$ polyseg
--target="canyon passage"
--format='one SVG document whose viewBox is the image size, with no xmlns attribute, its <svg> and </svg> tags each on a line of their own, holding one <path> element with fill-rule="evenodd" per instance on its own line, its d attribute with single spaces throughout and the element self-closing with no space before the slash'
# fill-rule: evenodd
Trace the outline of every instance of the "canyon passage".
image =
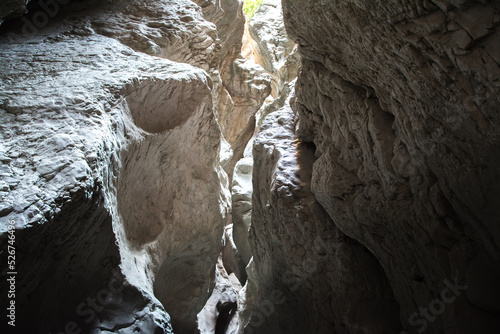
<svg viewBox="0 0 500 334">
<path fill-rule="evenodd" d="M 0 332 L 27 334 L 145 333 L 208 334 L 418 334 L 500 334 L 500 2 L 493 0 L 191 0 L 5 0 L 0 5 L 0 279 Z"/>
</svg>

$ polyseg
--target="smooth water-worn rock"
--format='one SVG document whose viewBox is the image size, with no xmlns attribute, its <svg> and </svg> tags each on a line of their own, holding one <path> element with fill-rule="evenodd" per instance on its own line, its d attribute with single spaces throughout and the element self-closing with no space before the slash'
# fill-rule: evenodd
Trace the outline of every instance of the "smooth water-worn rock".
<svg viewBox="0 0 500 334">
<path fill-rule="evenodd" d="M 7 278 L 16 275 L 16 329 L 20 333 L 78 332 L 87 333 L 194 333 L 198 328 L 204 333 L 400 333 L 500 333 L 500 229 L 498 224 L 500 189 L 499 81 L 500 75 L 500 7 L 496 1 L 416 0 L 393 1 L 325 0 L 312 1 L 283 0 L 284 25 L 280 17 L 280 1 L 266 0 L 248 25 L 247 41 L 253 44 L 251 61 L 240 56 L 244 26 L 241 0 L 144 0 L 18 1 L 0 3 L 0 199 L 0 295 L 5 296 L 14 287 Z M 15 226 L 15 264 L 8 265 L 9 227 Z M 300 63 L 302 68 L 295 86 L 296 98 L 289 100 L 290 86 Z M 13 297 L 2 298 L 3 317 Z M 2 332 L 13 330 L 2 320 Z"/>
<path fill-rule="evenodd" d="M 3 45 L 1 55 L 4 65 L 2 69 L 2 179 L 8 186 L 2 193 L 4 207 L 1 219 L 3 232 L 11 220 L 16 225 L 17 317 L 19 333 L 26 332 L 40 333 L 63 330 L 66 323 L 74 323 L 85 331 L 95 328 L 111 330 L 117 326 L 133 329 L 170 326 L 168 316 L 151 292 L 138 285 L 135 279 L 123 275 L 120 265 L 120 239 L 112 232 L 119 219 L 113 207 L 113 189 L 119 176 L 121 151 L 133 141 L 140 140 L 143 135 L 133 124 L 126 98 L 128 91 L 140 86 L 139 82 L 154 80 L 167 86 L 174 86 L 180 83 L 179 77 L 197 75 L 203 78 L 202 73 L 192 68 L 138 54 L 114 40 L 97 35 L 84 37 L 72 35 L 40 43 Z M 6 235 L 2 234 L 2 249 L 6 248 Z M 5 278 L 1 280 L 2 292 L 6 292 Z M 6 254 L 1 259 L 7 261 Z M 128 286 L 125 290 L 119 286 Z"/>
<path fill-rule="evenodd" d="M 198 315 L 198 326 L 200 334 L 219 334 L 221 330 L 226 330 L 224 333 L 232 334 L 238 326 L 239 320 L 233 307 L 236 308 L 238 303 L 238 293 L 241 289 L 241 285 L 238 279 L 234 273 L 228 274 L 225 268 L 225 264 L 221 256 L 218 260 L 216 268 L 216 284 L 213 292 L 202 311 Z"/>
<path fill-rule="evenodd" d="M 232 63 L 222 69 L 222 80 L 224 87 L 224 91 L 221 97 L 219 105 L 219 121 L 224 136 L 235 152 L 235 157 L 239 159 L 243 156 L 243 152 L 255 129 L 256 120 L 255 115 L 271 92 L 270 84 L 271 80 L 270 76 L 264 72 L 260 66 L 241 58 L 236 60 Z"/>
<path fill-rule="evenodd" d="M 60 332 L 74 325 L 86 332 L 171 332 L 171 322 L 176 333 L 195 330 L 196 316 L 207 300 L 214 285 L 215 264 L 221 248 L 220 240 L 229 205 L 228 181 L 219 161 L 221 134 L 213 109 L 211 79 L 203 69 L 151 56 L 158 55 L 188 62 L 203 68 L 211 66 L 210 50 L 199 51 L 191 41 L 199 36 L 216 35 L 215 25 L 203 20 L 200 7 L 184 1 L 149 4 L 141 1 L 129 1 L 121 7 L 83 8 L 75 15 L 57 17 L 34 35 L 23 34 L 23 21 L 12 21 L 1 42 L 1 126 L 2 196 L 1 219 L 2 232 L 6 232 L 10 221 L 15 222 L 17 239 L 17 320 L 20 333 Z M 6 296 L 8 287 L 4 270 L 0 289 Z M 168 16 L 172 21 L 168 27 L 154 24 Z M 2 250 L 7 248 L 7 234 L 2 233 Z M 179 38 L 172 41 L 163 37 L 177 32 Z M 8 263 L 5 251 L 1 257 L 3 263 Z M 182 58 L 189 53 L 193 59 Z"/>
<path fill-rule="evenodd" d="M 232 211 L 233 233 L 233 239 L 244 265 L 248 264 L 252 256 L 250 246 L 248 242 L 248 235 L 251 223 L 252 203 L 252 193 L 253 189 L 252 182 L 253 158 L 251 151 L 254 143 L 252 139 L 247 146 L 244 153 L 244 157 L 238 161 L 235 167 L 231 190 L 232 198 Z"/>
<path fill-rule="evenodd" d="M 218 34 L 219 56 L 219 65 L 214 69 L 212 76 L 215 84 L 214 93 L 215 108 L 217 116 L 224 138 L 230 145 L 233 154 L 224 168 L 232 179 L 232 171 L 237 161 L 243 157 L 243 152 L 255 129 L 255 116 L 271 92 L 271 78 L 262 67 L 244 59 L 241 55 L 242 42 L 245 20 L 242 10 L 243 2 L 239 0 L 206 1 L 196 0 L 195 2 L 201 6 L 205 17 L 216 25 Z"/>
<path fill-rule="evenodd" d="M 285 21 L 290 37 L 299 44 L 303 65 L 296 87 L 297 100 L 293 106 L 299 117 L 297 132 L 299 139 L 316 145 L 311 185 L 312 191 L 335 225 L 345 234 L 362 244 L 377 258 L 388 279 L 401 310 L 401 320 L 407 332 L 496 333 L 500 330 L 499 304 L 500 290 L 496 283 L 500 278 L 500 234 L 498 219 L 500 137 L 498 133 L 500 105 L 498 43 L 499 6 L 497 2 L 453 1 L 404 1 L 400 2 L 322 1 L 311 3 L 295 0 L 284 0 Z"/>
</svg>

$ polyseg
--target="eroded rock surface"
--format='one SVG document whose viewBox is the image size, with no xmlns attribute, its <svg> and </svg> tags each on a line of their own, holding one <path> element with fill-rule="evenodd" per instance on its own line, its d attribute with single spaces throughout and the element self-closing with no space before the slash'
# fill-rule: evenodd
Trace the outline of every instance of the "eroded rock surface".
<svg viewBox="0 0 500 334">
<path fill-rule="evenodd" d="M 231 191 L 232 195 L 232 214 L 233 232 L 232 236 L 241 258 L 244 265 L 248 264 L 252 256 L 251 250 L 248 241 L 252 210 L 252 194 L 253 190 L 252 181 L 253 159 L 252 153 L 253 141 L 252 139 L 245 150 L 243 158 L 239 160 L 235 167 Z"/>
<path fill-rule="evenodd" d="M 218 37 L 220 44 L 220 62 L 227 62 L 229 63 L 240 56 L 245 19 L 242 10 L 243 2 L 239 0 L 194 0 L 194 2 L 201 6 L 205 19 L 216 24 L 218 31 Z"/>
<path fill-rule="evenodd" d="M 224 88 L 219 105 L 219 120 L 224 136 L 235 152 L 235 161 L 243 156 L 243 152 L 255 129 L 256 120 L 255 115 L 271 92 L 270 84 L 271 80 L 270 76 L 264 72 L 260 66 L 241 58 L 223 68 L 222 77 Z"/>
<path fill-rule="evenodd" d="M 129 2 L 122 8 L 116 6 L 95 16 L 90 21 L 92 28 L 97 32 L 103 35 L 114 38 L 138 51 L 183 63 L 187 63 L 208 70 L 217 67 L 219 62 L 219 46 L 217 42 L 217 29 L 215 25 L 205 20 L 200 7 L 188 0 L 179 0 L 167 2 L 161 1 L 134 0 Z"/>
<path fill-rule="evenodd" d="M 216 284 L 213 292 L 202 311 L 198 315 L 199 332 L 202 334 L 216 334 L 225 329 L 225 333 L 229 334 L 234 333 L 238 326 L 239 318 L 235 316 L 238 300 L 238 292 L 242 289 L 238 279 L 234 273 L 228 274 L 225 267 L 222 256 L 218 259 L 216 267 Z"/>
<path fill-rule="evenodd" d="M 120 251 L 112 228 L 118 218 L 112 206 L 114 185 L 120 169 L 120 152 L 134 140 L 139 140 L 142 135 L 133 124 L 125 98 L 128 87 L 133 88 L 141 79 L 176 84 L 175 73 L 181 76 L 197 75 L 203 78 L 201 73 L 192 68 L 138 54 L 114 40 L 95 35 L 91 36 L 60 36 L 59 40 L 45 40 L 41 43 L 4 45 L 0 54 L 5 63 L 2 72 L 2 180 L 7 186 L 3 191 L 2 230 L 6 230 L 9 220 L 16 223 L 17 272 L 21 274 L 17 279 L 17 317 L 19 331 L 42 333 L 63 329 L 66 322 L 75 322 L 81 329 L 98 328 L 109 331 L 115 328 L 151 328 L 157 321 L 160 328 L 169 326 L 167 315 L 152 293 L 136 287 L 134 279 L 124 278 L 120 266 Z M 99 292 L 120 284 L 129 284 L 128 292 L 122 291 L 98 296 Z M 87 298 L 98 298 L 96 311 L 87 304 Z M 142 314 L 150 325 L 141 325 L 134 319 Z M 150 308 L 156 308 L 159 321 L 150 316 Z M 2 291 L 6 291 L 5 280 L 2 280 Z M 2 243 L 6 249 L 6 237 L 4 233 Z M 121 282 L 111 283 L 115 275 Z"/>
<path fill-rule="evenodd" d="M 349 1 L 319 1 L 307 4 L 297 0 L 285 0 L 284 5 L 285 24 L 292 39 L 300 45 L 303 64 L 296 87 L 297 98 L 294 108 L 300 118 L 297 133 L 300 140 L 316 144 L 316 158 L 312 173 L 312 191 L 333 222 L 343 233 L 359 242 L 374 254 L 386 274 L 401 309 L 401 320 L 406 330 L 413 333 L 422 332 L 468 333 L 472 332 L 495 333 L 499 331 L 499 287 L 494 283 L 500 279 L 500 232 L 498 223 L 499 207 L 495 204 L 500 197 L 499 176 L 500 138 L 497 130 L 500 120 L 498 40 L 499 7 L 497 2 L 451 1 L 403 1 L 398 3 Z M 443 297 L 443 291 L 448 294 L 451 283 L 455 288 L 453 298 Z M 422 314 L 429 308 L 430 315 Z"/>
<path fill-rule="evenodd" d="M 292 81 L 296 78 L 300 59 L 295 44 L 287 37 L 282 17 L 280 0 L 269 0 L 262 3 L 258 10 L 247 24 L 247 32 L 244 38 L 243 55 L 250 60 L 262 66 L 266 73 L 270 75 L 271 81 L 271 94 L 256 115 L 256 124 L 252 139 L 248 142 L 241 159 L 236 163 L 232 183 L 232 207 L 233 239 L 238 248 L 243 264 L 248 264 L 252 256 L 248 239 L 248 232 L 251 224 L 252 196 L 252 180 L 253 158 L 252 153 L 253 141 L 260 129 L 261 124 L 266 115 L 283 107 L 293 89 Z"/>
<path fill-rule="evenodd" d="M 345 332 L 393 333 L 400 329 L 398 306 L 382 269 L 373 255 L 357 242 L 346 236 L 337 228 L 311 191 L 312 166 L 315 161 L 313 144 L 302 142 L 294 135 L 295 120 L 290 106 L 286 106 L 280 110 L 269 115 L 264 121 L 254 146 L 253 199 L 252 221 L 250 239 L 254 258 L 256 277 L 251 277 L 257 286 L 257 292 L 247 293 L 248 298 L 253 298 L 252 314 L 244 333 L 322 333 Z"/>
<path fill-rule="evenodd" d="M 345 0 L 283 1 L 285 24 L 292 40 L 299 44 L 302 67 L 296 86 L 295 101 L 265 119 L 252 154 L 244 149 L 260 123 L 256 118 L 284 107 L 298 62 L 296 48 L 285 36 L 278 1 L 266 1 L 249 25 L 258 66 L 240 57 L 244 21 L 240 0 L 188 0 L 60 1 L 52 16 L 39 2 L 28 5 L 30 15 L 15 20 L 26 11 L 27 1 L 4 1 L 0 6 L 0 20 L 9 19 L 0 29 L 0 140 L 0 226 L 1 264 L 0 294 L 7 296 L 7 231 L 9 224 L 16 226 L 17 316 L 18 333 L 41 333 L 77 330 L 100 333 L 172 333 L 191 333 L 196 330 L 197 313 L 205 306 L 200 327 L 205 334 L 215 331 L 219 301 L 232 309 L 219 308 L 223 318 L 232 313 L 237 298 L 239 316 L 217 327 L 240 333 L 395 333 L 403 329 L 412 333 L 499 333 L 500 230 L 498 225 L 500 189 L 499 82 L 500 6 L 494 1 L 408 0 L 398 2 Z M 224 254 L 219 258 L 224 225 L 229 222 L 230 184 L 233 188 L 233 226 L 226 227 Z M 244 283 L 243 264 L 249 277 L 241 292 L 236 275 Z M 275 100 L 258 111 L 270 92 Z M 9 300 L 3 297 L 0 306 L 6 311 Z M 252 215 L 250 244 L 246 239 Z M 226 139 L 224 157 L 218 156 Z"/>
<path fill-rule="evenodd" d="M 205 17 L 217 26 L 220 47 L 219 58 L 219 65 L 212 75 L 215 84 L 214 97 L 216 114 L 224 137 L 233 152 L 232 156 L 226 164 L 225 168 L 231 180 L 233 170 L 237 161 L 243 157 L 243 152 L 255 129 L 256 118 L 255 116 L 271 92 L 271 78 L 262 67 L 244 59 L 241 55 L 242 42 L 245 20 L 242 10 L 243 2 L 239 0 L 206 1 L 196 0 L 195 2 L 201 6 Z"/>
<path fill-rule="evenodd" d="M 10 221 L 14 221 L 17 229 L 18 270 L 17 320 L 20 333 L 61 332 L 69 322 L 86 332 L 171 332 L 169 312 L 177 334 L 196 329 L 196 315 L 206 302 L 214 285 L 215 264 L 221 248 L 220 240 L 229 205 L 228 182 L 219 162 L 221 135 L 213 109 L 211 78 L 202 69 L 144 54 L 158 55 L 192 63 L 202 68 L 208 68 L 219 53 L 196 46 L 216 34 L 215 26 L 202 18 L 200 8 L 188 1 L 147 3 L 142 1 L 129 1 L 122 6 L 91 9 L 70 6 L 64 10 L 79 9 L 76 15 L 57 17 L 35 35 L 22 35 L 22 22 L 12 22 L 1 41 L 1 132 L 2 190 L 1 225 L 4 233 Z M 6 270 L 2 271 L 1 291 L 7 295 Z M 173 20 L 168 27 L 151 23 L 164 20 L 165 16 Z M 2 249 L 6 249 L 6 234 L 2 234 Z M 7 263 L 6 252 L 2 252 L 2 262 Z"/>
<path fill-rule="evenodd" d="M 253 58 L 256 63 L 264 67 L 265 70 L 273 76 L 273 98 L 283 98 L 284 102 L 289 93 L 286 90 L 287 84 L 296 78 L 300 64 L 300 57 L 297 50 L 296 45 L 292 40 L 288 38 L 283 19 L 281 1 L 277 0 L 267 0 L 262 3 L 248 23 L 248 33 L 247 38 L 250 50 L 244 52 L 252 52 L 249 56 Z"/>
</svg>

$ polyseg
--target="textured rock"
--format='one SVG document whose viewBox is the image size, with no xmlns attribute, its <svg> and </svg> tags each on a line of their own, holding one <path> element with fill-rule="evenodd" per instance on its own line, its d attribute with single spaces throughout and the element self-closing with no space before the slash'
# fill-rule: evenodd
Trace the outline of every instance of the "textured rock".
<svg viewBox="0 0 500 334">
<path fill-rule="evenodd" d="M 221 46 L 220 55 L 220 63 L 233 61 L 235 58 L 239 58 L 240 52 L 242 45 L 242 37 L 244 29 L 244 25 L 245 19 L 242 10 L 243 2 L 240 0 L 194 0 L 195 3 L 202 7 L 204 18 L 209 21 L 214 23 L 217 27 L 218 33 L 218 38 Z"/>
<path fill-rule="evenodd" d="M 11 22 L 11 26 L 19 26 L 18 31 L 9 31 L 7 35 L 15 42 L 21 42 L 23 37 L 32 37 L 42 34 L 63 21 L 65 26 L 72 25 L 80 29 L 92 30 L 102 35 L 116 39 L 137 51 L 179 62 L 187 63 L 208 70 L 215 68 L 219 65 L 220 46 L 217 42 L 217 27 L 204 19 L 201 8 L 189 0 L 163 1 L 153 2 L 146 0 L 129 0 L 121 2 L 114 0 L 104 3 L 94 0 L 86 1 L 58 3 L 47 2 L 47 6 L 33 6 L 31 12 L 20 20 Z"/>
<path fill-rule="evenodd" d="M 233 274 L 239 280 L 240 284 L 244 284 L 247 278 L 245 267 L 246 267 L 247 262 L 244 262 L 244 258 L 241 253 L 237 246 L 236 242 L 234 240 L 234 224 L 228 224 L 225 228 L 223 243 L 222 258 L 225 269 L 228 274 Z"/>
<path fill-rule="evenodd" d="M 30 14 L 17 20 L 25 11 L 26 1 L 8 1 L 0 5 L 0 20 L 9 19 L 0 32 L 0 162 L 0 231 L 1 261 L 0 294 L 7 295 L 7 229 L 11 220 L 16 224 L 17 320 L 19 333 L 69 332 L 75 326 L 85 333 L 170 333 L 193 333 L 198 323 L 202 333 L 212 333 L 217 326 L 232 333 L 395 333 L 399 331 L 449 333 L 499 333 L 500 232 L 498 218 L 500 145 L 499 122 L 500 7 L 497 2 L 448 0 L 361 1 L 355 0 L 282 1 L 288 33 L 300 47 L 302 70 L 296 85 L 297 100 L 292 100 L 293 114 L 288 105 L 265 119 L 252 154 L 243 151 L 265 114 L 285 106 L 298 63 L 297 50 L 285 36 L 278 1 L 266 1 L 249 25 L 255 60 L 262 68 L 240 58 L 244 20 L 240 0 L 112 1 L 70 1 L 29 30 L 43 5 L 30 4 Z M 258 111 L 269 92 L 275 100 Z M 225 322 L 220 319 L 232 315 L 238 298 L 238 315 Z M 238 280 L 245 282 L 244 264 L 249 278 L 241 291 Z M 0 307 L 5 309 L 9 301 L 3 297 Z M 230 199 L 235 207 L 229 216 Z"/>
<path fill-rule="evenodd" d="M 500 277 L 500 232 L 498 225 L 499 206 L 495 204 L 500 197 L 499 176 L 500 138 L 496 129 L 499 125 L 499 66 L 497 52 L 499 7 L 497 2 L 478 3 L 473 1 L 406 1 L 389 3 L 382 1 L 319 1 L 307 4 L 297 0 L 284 0 L 285 21 L 290 37 L 300 45 L 303 65 L 296 87 L 297 100 L 293 107 L 300 117 L 297 132 L 299 139 L 316 144 L 316 158 L 312 174 L 312 191 L 338 228 L 348 236 L 358 241 L 375 255 L 386 274 L 401 309 L 401 321 L 408 332 L 496 333 L 500 330 L 499 315 L 500 291 L 495 283 Z M 451 282 L 463 288 L 453 298 L 443 301 Z M 424 315 L 428 308 L 433 314 Z"/>
<path fill-rule="evenodd" d="M 235 152 L 235 157 L 239 159 L 242 155 L 245 148 L 255 129 L 255 115 L 262 105 L 264 101 L 271 91 L 270 84 L 271 80 L 270 76 L 262 71 L 261 67 L 243 59 L 238 59 L 222 69 L 222 81 L 225 89 L 220 101 L 218 110 L 219 122 L 224 136 Z"/>
<path fill-rule="evenodd" d="M 248 23 L 247 27 L 250 32 L 244 37 L 245 45 L 242 52 L 246 57 L 262 66 L 271 78 L 271 96 L 267 98 L 265 103 L 256 115 L 257 120 L 253 137 L 258 133 L 263 119 L 266 115 L 281 108 L 286 102 L 293 87 L 290 83 L 296 76 L 300 60 L 294 44 L 287 37 L 282 18 L 280 1 L 268 0 L 263 3 Z M 252 177 L 253 159 L 252 152 L 253 140 L 249 141 L 241 159 L 235 165 L 231 191 L 232 195 L 232 208 L 233 238 L 244 265 L 248 264 L 252 256 L 248 239 L 248 233 L 251 223 L 252 195 Z"/>
<path fill-rule="evenodd" d="M 102 35 L 114 38 L 137 51 L 183 63 L 187 63 L 208 70 L 217 66 L 219 62 L 219 47 L 217 43 L 217 27 L 204 19 L 200 8 L 188 0 L 162 1 L 133 0 L 128 2 L 124 8 L 115 7 L 96 16 L 90 20 L 92 28 Z"/>
<path fill-rule="evenodd" d="M 197 0 L 195 2 L 200 5 L 206 18 L 217 25 L 218 39 L 220 44 L 219 65 L 212 76 L 215 82 L 214 99 L 217 103 L 214 107 L 224 138 L 230 145 L 233 155 L 224 168 L 232 179 L 232 171 L 237 161 L 242 158 L 243 152 L 255 129 L 255 116 L 271 91 L 271 77 L 259 66 L 242 58 L 241 53 L 245 19 L 242 10 L 243 1 L 237 0 L 207 1 Z"/>
<path fill-rule="evenodd" d="M 179 332 L 190 332 L 196 328 L 196 316 L 206 302 L 213 279 L 214 264 L 220 250 L 220 239 L 227 209 L 227 199 L 221 184 L 218 155 L 220 138 L 220 132 L 211 108 L 212 104 L 208 80 L 192 77 L 183 78 L 186 86 L 174 89 L 171 94 L 167 88 L 157 92 L 170 98 L 161 105 L 173 104 L 172 111 L 182 110 L 184 121 L 167 133 L 168 128 L 162 128 L 163 135 L 155 135 L 130 147 L 124 158 L 118 186 L 118 209 L 123 219 L 125 236 L 129 242 L 132 253 L 137 249 L 153 254 L 153 263 L 135 264 L 131 276 L 137 277 L 151 266 L 154 273 L 159 265 L 154 284 L 154 292 L 172 317 L 174 329 Z M 143 92 L 138 94 L 142 99 L 136 102 L 142 113 L 147 112 L 150 100 L 156 105 L 160 99 L 147 85 Z M 176 103 L 176 92 L 180 98 Z"/>
<path fill-rule="evenodd" d="M 136 50 L 156 54 L 143 46 L 153 41 L 170 56 L 169 46 L 174 44 L 193 56 L 192 63 L 204 68 L 210 64 L 210 49 L 198 59 L 191 42 L 161 45 L 162 38 L 150 38 L 158 32 L 178 30 L 179 35 L 189 40 L 216 30 L 213 25 L 203 20 L 197 7 L 186 2 L 157 2 L 149 8 L 146 2 L 132 1 L 121 11 L 112 6 L 108 13 L 109 22 L 103 22 L 103 12 L 85 10 L 71 18 L 60 17 L 34 36 L 21 35 L 21 26 L 13 26 L 14 44 L 11 34 L 3 38 L 0 56 L 2 60 L 0 100 L 2 125 L 0 155 L 2 163 L 1 186 L 2 193 L 1 228 L 5 233 L 9 221 L 14 220 L 17 228 L 18 320 L 20 333 L 59 332 L 72 320 L 85 332 L 171 332 L 170 320 L 159 300 L 171 315 L 175 333 L 196 329 L 196 315 L 202 308 L 214 283 L 213 276 L 229 202 L 226 176 L 219 164 L 220 131 L 213 110 L 211 81 L 204 70 L 136 52 L 118 41 L 129 44 Z M 150 24 L 156 20 L 143 16 L 155 14 L 160 5 L 157 19 L 175 12 L 171 20 L 178 25 L 165 29 Z M 0 291 L 6 295 L 7 286 L 3 270 Z M 92 297 L 101 302 L 92 313 Z M 198 23 L 182 18 L 194 13 Z M 2 249 L 6 249 L 6 233 L 1 236 Z M 6 252 L 2 252 L 1 263 L 7 263 Z M 115 294 L 110 287 L 124 286 Z M 117 38 L 104 37 L 95 31 Z M 109 299 L 105 289 L 113 292 Z"/>
<path fill-rule="evenodd" d="M 120 164 L 119 153 L 131 140 L 126 136 L 141 138 L 138 129 L 134 130 L 124 98 L 126 87 L 134 87 L 141 80 L 168 81 L 177 71 L 181 77 L 197 73 L 191 68 L 137 54 L 115 41 L 101 36 L 67 37 L 57 40 L 46 40 L 41 43 L 3 45 L 1 54 L 4 64 L 2 71 L 2 180 L 10 186 L 1 196 L 5 207 L 1 219 L 3 232 L 11 220 L 16 223 L 17 277 L 18 293 L 16 297 L 19 332 L 47 332 L 63 329 L 66 322 L 73 321 L 83 329 L 96 328 L 111 330 L 117 326 L 131 330 L 135 328 L 168 327 L 168 316 L 151 293 L 137 287 L 134 279 L 124 278 L 119 266 L 120 253 L 112 225 L 118 218 L 112 208 L 114 186 Z M 108 296 L 99 292 L 125 283 L 128 288 Z M 96 312 L 88 312 L 87 298 L 98 298 Z M 6 249 L 6 235 L 2 234 L 2 249 Z M 2 279 L 1 291 L 6 293 L 5 279 Z"/>
<path fill-rule="evenodd" d="M 6 18 L 19 16 L 27 12 L 26 5 L 28 4 L 29 0 L 4 0 L 0 6 L 0 25 Z"/>
<path fill-rule="evenodd" d="M 198 315 L 198 321 L 200 334 L 218 334 L 215 330 L 217 322 L 221 323 L 220 314 L 221 305 L 233 305 L 238 302 L 238 293 L 241 289 L 241 285 L 237 277 L 233 274 L 228 274 L 224 267 L 225 267 L 222 257 L 219 257 L 216 268 L 216 284 L 213 292 L 202 311 Z M 223 328 L 226 324 L 228 325 L 226 333 L 233 333 L 238 326 L 239 318 L 234 316 L 234 312 L 231 312 L 233 316 L 226 318 L 226 323 L 221 324 Z"/>
<path fill-rule="evenodd" d="M 283 21 L 281 1 L 277 0 L 267 0 L 262 3 L 248 23 L 248 31 L 247 38 L 251 52 L 251 56 L 257 64 L 263 66 L 266 71 L 272 75 L 273 79 L 273 98 L 285 97 L 289 94 L 283 91 L 286 85 L 295 79 L 300 65 L 300 58 L 296 48 L 296 44 L 288 38 Z"/>
<path fill-rule="evenodd" d="M 340 232 L 311 192 L 311 176 L 314 159 L 314 145 L 298 141 L 294 134 L 295 121 L 291 108 L 287 106 L 265 118 L 254 146 L 253 193 L 252 223 L 250 237 L 255 264 L 257 292 L 246 296 L 256 299 L 252 307 L 253 313 L 244 333 L 322 333 L 345 332 L 372 333 L 395 333 L 399 328 L 399 319 L 398 307 L 392 295 L 389 283 L 376 259 L 361 245 Z"/>
<path fill-rule="evenodd" d="M 244 264 L 247 265 L 252 257 L 250 246 L 248 242 L 249 231 L 251 223 L 252 205 L 252 193 L 253 189 L 252 184 L 253 157 L 251 152 L 253 145 L 253 139 L 248 144 L 245 150 L 243 158 L 238 161 L 235 167 L 231 191 L 232 195 L 232 211 L 233 233 L 233 239 Z"/>
</svg>

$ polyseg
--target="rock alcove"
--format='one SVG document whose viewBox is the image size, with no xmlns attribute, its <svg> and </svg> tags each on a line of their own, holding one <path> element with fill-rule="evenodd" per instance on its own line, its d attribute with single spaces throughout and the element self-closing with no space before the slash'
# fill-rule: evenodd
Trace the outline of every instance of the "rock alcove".
<svg viewBox="0 0 500 334">
<path fill-rule="evenodd" d="M 12 0 L 0 4 L 0 162 L 0 297 L 2 333 L 199 333 L 203 334 L 340 333 L 483 333 L 500 333 L 500 227 L 499 223 L 500 175 L 500 5 L 494 0 L 405 0 L 397 2 L 341 0 L 263 0 L 251 18 L 244 16 L 242 0 L 111 0 L 104 3 L 94 0 Z"/>
</svg>

